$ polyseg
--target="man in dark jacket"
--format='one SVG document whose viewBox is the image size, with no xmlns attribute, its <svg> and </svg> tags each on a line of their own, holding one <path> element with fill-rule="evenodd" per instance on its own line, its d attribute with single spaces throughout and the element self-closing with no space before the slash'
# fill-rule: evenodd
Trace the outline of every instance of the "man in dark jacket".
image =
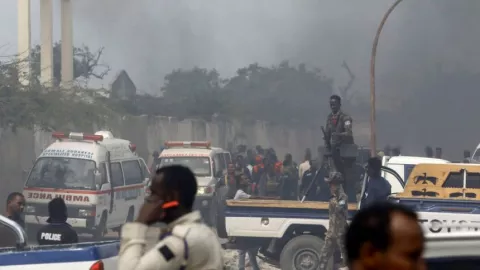
<svg viewBox="0 0 480 270">
<path fill-rule="evenodd" d="M 6 216 L 17 223 L 25 229 L 25 223 L 22 217 L 23 212 L 25 204 L 25 198 L 21 193 L 17 192 L 13 192 L 8 195 L 6 203 L 7 204 L 6 211 Z M 15 247 L 16 243 L 16 236 L 14 232 L 8 227 L 0 224 L 0 236 L 1 234 L 0 243 L 0 247 Z"/>
<path fill-rule="evenodd" d="M 387 200 L 388 197 L 391 193 L 391 185 L 386 179 L 381 176 L 381 160 L 375 157 L 369 159 L 367 169 L 368 178 L 366 181 L 363 194 L 362 193 L 361 206 L 362 208 L 373 203 L 374 202 Z"/>
<path fill-rule="evenodd" d="M 67 208 L 65 203 L 62 198 L 56 198 L 52 200 L 48 203 L 49 218 L 46 220 L 49 224 L 41 228 L 40 229 L 37 234 L 37 241 L 39 245 L 46 245 L 69 244 L 78 243 L 78 237 L 76 232 L 67 222 Z"/>
</svg>

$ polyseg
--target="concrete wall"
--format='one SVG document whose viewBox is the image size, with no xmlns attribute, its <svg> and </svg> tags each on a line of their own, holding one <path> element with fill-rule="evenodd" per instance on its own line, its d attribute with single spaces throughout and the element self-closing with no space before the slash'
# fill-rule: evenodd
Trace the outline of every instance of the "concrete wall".
<svg viewBox="0 0 480 270">
<path fill-rule="evenodd" d="M 259 121 L 247 124 L 236 121 L 226 121 L 215 119 L 209 122 L 198 120 L 184 120 L 180 121 L 171 117 L 155 117 L 141 116 L 139 117 L 125 117 L 109 123 L 108 127 L 103 128 L 113 131 L 114 136 L 130 140 L 137 145 L 137 153 L 150 163 L 152 151 L 159 149 L 163 145 L 165 140 L 210 140 L 213 146 L 227 148 L 229 144 L 236 145 L 242 143 L 252 147 L 259 145 L 266 147 L 273 147 L 281 159 L 288 152 L 292 154 L 296 161 L 301 161 L 305 148 L 310 147 L 314 153 L 316 148 L 323 143 L 320 127 L 311 129 L 277 126 Z M 24 130 L 20 129 L 15 132 L 7 131 L 0 132 L 0 182 L 3 187 L 0 192 L 0 207 L 4 207 L 4 201 L 8 193 L 21 190 L 25 177 L 24 173 L 32 167 L 32 162 L 52 141 L 50 132 Z M 365 132 L 357 126 L 358 134 Z M 92 132 L 93 130 L 76 130 L 86 132 Z M 357 140 L 360 144 L 362 140 Z"/>
</svg>

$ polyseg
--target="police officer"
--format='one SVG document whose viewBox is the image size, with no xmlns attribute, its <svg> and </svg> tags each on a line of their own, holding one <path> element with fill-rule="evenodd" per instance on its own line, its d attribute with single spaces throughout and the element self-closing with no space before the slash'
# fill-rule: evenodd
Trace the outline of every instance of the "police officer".
<svg viewBox="0 0 480 270">
<path fill-rule="evenodd" d="M 330 102 L 331 112 L 328 116 L 326 124 L 325 135 L 325 142 L 329 158 L 332 163 L 330 167 L 331 171 L 341 173 L 344 180 L 344 187 L 348 194 L 353 194 L 351 196 L 355 194 L 357 183 L 349 183 L 355 181 L 355 178 L 351 176 L 351 167 L 353 166 L 357 153 L 350 153 L 350 157 L 343 156 L 344 152 L 350 152 L 348 151 L 341 151 L 349 148 L 347 146 L 354 145 L 354 141 L 352 129 L 352 118 L 341 110 L 341 98 L 337 95 L 332 95 L 330 98 Z"/>
<path fill-rule="evenodd" d="M 343 189 L 341 184 L 343 176 L 338 172 L 331 172 L 325 181 L 329 183 L 330 191 L 332 196 L 329 202 L 329 226 L 325 238 L 324 245 L 321 251 L 319 260 L 320 264 L 319 270 L 323 270 L 327 269 L 327 263 L 333 256 L 336 247 L 340 250 L 341 259 L 340 268 L 347 266 L 347 257 L 344 239 L 347 227 L 348 205 L 348 198 Z"/>
<path fill-rule="evenodd" d="M 37 241 L 39 245 L 46 245 L 69 244 L 78 243 L 78 237 L 76 232 L 67 222 L 67 208 L 65 203 L 62 198 L 55 198 L 50 201 L 48 205 L 49 217 L 47 220 L 48 225 L 46 225 L 40 229 L 37 233 Z"/>
<path fill-rule="evenodd" d="M 151 194 L 146 200 L 140 211 L 136 221 L 124 225 L 122 229 L 118 270 L 140 270 L 153 269 L 157 270 L 196 269 L 212 270 L 223 269 L 223 251 L 215 233 L 206 225 L 202 222 L 200 213 L 192 210 L 197 190 L 197 183 L 194 175 L 188 168 L 178 165 L 159 168 L 152 177 L 151 188 Z M 158 222 L 165 223 L 167 227 L 156 245 L 148 250 L 144 250 L 148 240 L 146 236 L 148 227 Z"/>
</svg>

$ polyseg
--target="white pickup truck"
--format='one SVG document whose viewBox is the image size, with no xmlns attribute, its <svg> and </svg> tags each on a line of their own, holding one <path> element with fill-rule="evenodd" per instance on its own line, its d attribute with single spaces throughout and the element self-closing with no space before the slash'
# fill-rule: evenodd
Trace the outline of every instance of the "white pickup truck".
<svg viewBox="0 0 480 270">
<path fill-rule="evenodd" d="M 71 245 L 41 246 L 26 246 L 27 240 L 25 231 L 16 223 L 0 215 L 0 224 L 9 228 L 16 234 L 17 240 L 17 244 L 16 248 L 4 248 L 0 249 L 0 270 L 27 270 L 31 269 L 40 270 L 112 270 L 117 269 L 117 257 L 119 249 L 119 242 L 115 241 L 92 243 L 83 243 Z"/>
<path fill-rule="evenodd" d="M 308 202 L 269 200 L 243 200 L 235 201 L 227 200 L 225 209 L 217 216 L 225 218 L 225 228 L 217 228 L 219 232 L 224 231 L 228 237 L 232 237 L 237 240 L 228 248 L 246 248 L 254 246 L 261 246 L 260 251 L 268 261 L 275 265 L 279 265 L 281 269 L 316 269 L 315 265 L 318 261 L 319 253 L 323 244 L 323 237 L 328 228 L 329 220 L 327 202 Z M 425 195 L 403 196 L 393 196 L 392 200 L 409 206 L 415 209 L 419 215 L 419 220 L 427 234 L 448 233 L 465 230 L 476 231 L 480 228 L 480 201 L 469 199 L 443 199 L 434 197 L 436 193 L 430 196 L 426 191 Z M 382 171 L 391 175 L 390 179 L 396 179 L 403 192 L 405 183 L 409 183 L 403 194 L 419 191 L 410 189 L 410 186 L 420 185 L 426 182 L 425 189 L 434 189 L 441 190 L 444 186 L 433 186 L 428 183 L 428 174 L 425 182 L 421 178 L 421 172 L 435 170 L 430 166 L 445 166 L 455 174 L 454 181 L 458 183 L 457 170 L 472 170 L 472 177 L 480 176 L 480 165 L 464 164 L 439 164 L 427 165 L 423 164 L 417 166 L 411 173 L 408 181 L 404 181 L 396 172 L 389 168 L 383 167 Z M 360 205 L 349 204 L 349 217 L 353 216 Z M 438 170 L 438 176 L 443 175 L 442 183 L 446 182 L 445 171 Z M 473 193 L 464 193 L 463 196 L 468 195 Z M 462 224 L 461 228 L 457 227 Z"/>
</svg>

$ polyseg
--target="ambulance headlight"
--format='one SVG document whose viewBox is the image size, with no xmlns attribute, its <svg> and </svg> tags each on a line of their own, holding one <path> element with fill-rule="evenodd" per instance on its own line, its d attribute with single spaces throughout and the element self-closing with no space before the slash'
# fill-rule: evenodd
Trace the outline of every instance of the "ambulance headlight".
<svg viewBox="0 0 480 270">
<path fill-rule="evenodd" d="M 197 194 L 200 195 L 205 195 L 213 193 L 213 188 L 209 186 L 205 187 L 199 187 L 197 191 Z"/>
<path fill-rule="evenodd" d="M 95 216 L 95 211 L 90 209 L 79 209 L 78 215 L 81 217 L 88 217 Z"/>
<path fill-rule="evenodd" d="M 27 205 L 24 210 L 25 213 L 27 213 L 31 214 L 36 212 L 36 210 L 34 206 L 28 205 Z"/>
</svg>

